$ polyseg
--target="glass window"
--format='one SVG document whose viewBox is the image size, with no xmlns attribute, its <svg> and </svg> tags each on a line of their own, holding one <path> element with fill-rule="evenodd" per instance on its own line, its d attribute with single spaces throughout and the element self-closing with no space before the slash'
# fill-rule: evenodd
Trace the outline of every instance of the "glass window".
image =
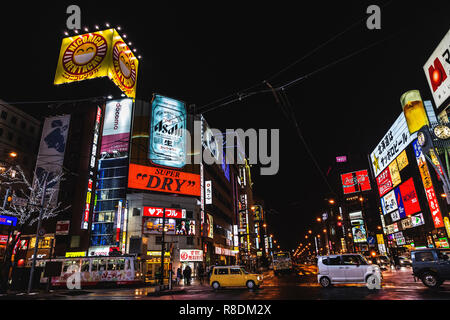
<svg viewBox="0 0 450 320">
<path fill-rule="evenodd" d="M 343 259 L 343 264 L 348 265 L 356 265 L 361 263 L 360 257 L 355 255 L 346 255 L 342 257 Z"/>
<path fill-rule="evenodd" d="M 445 251 L 439 250 L 438 252 L 437 250 L 438 256 L 438 258 L 441 260 L 449 260 L 450 255 L 450 251 Z"/>
<path fill-rule="evenodd" d="M 112 259 L 109 259 L 108 262 L 108 266 L 107 270 L 109 271 L 116 270 L 116 261 Z"/>
<path fill-rule="evenodd" d="M 118 259 L 117 262 L 117 270 L 124 270 L 125 268 L 125 260 L 123 259 Z"/>
<path fill-rule="evenodd" d="M 11 119 L 11 123 L 15 125 L 17 122 L 17 118 L 13 116 Z"/>
<path fill-rule="evenodd" d="M 92 260 L 91 263 L 91 271 L 98 271 L 98 260 L 96 259 L 94 260 Z"/>
<path fill-rule="evenodd" d="M 7 112 L 3 111 L 1 113 L 1 118 L 5 120 L 7 119 Z"/>
<path fill-rule="evenodd" d="M 240 268 L 242 272 L 242 273 L 247 274 L 249 273 L 243 268 Z"/>
<path fill-rule="evenodd" d="M 328 257 L 328 265 L 339 265 L 343 264 L 341 262 L 341 257 L 339 256 L 335 256 L 337 257 Z"/>
<path fill-rule="evenodd" d="M 241 273 L 241 272 L 240 268 L 230 268 L 230 274 L 236 274 L 240 275 Z"/>
<path fill-rule="evenodd" d="M 78 261 L 70 260 L 68 260 L 64 262 L 63 268 L 63 272 L 67 272 L 69 271 L 69 267 L 73 265 L 76 265 Z M 72 270 L 74 270 L 73 268 Z"/>
<path fill-rule="evenodd" d="M 429 252 L 416 252 L 415 254 L 415 258 L 417 262 L 425 262 L 434 261 L 434 259 L 433 255 L 431 251 L 427 251 Z"/>
<path fill-rule="evenodd" d="M 229 274 L 228 269 L 229 268 L 221 268 L 217 269 L 217 274 L 220 275 L 227 275 Z"/>
<path fill-rule="evenodd" d="M 104 259 L 100 259 L 99 262 L 99 271 L 106 271 L 106 260 Z"/>
<path fill-rule="evenodd" d="M 81 268 L 81 272 L 89 272 L 89 260 L 83 260 L 82 263 Z"/>
</svg>

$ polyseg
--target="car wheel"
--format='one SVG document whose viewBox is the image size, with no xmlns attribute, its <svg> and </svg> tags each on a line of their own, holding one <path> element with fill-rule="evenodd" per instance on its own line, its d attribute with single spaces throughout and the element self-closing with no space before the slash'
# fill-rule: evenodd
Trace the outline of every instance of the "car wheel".
<svg viewBox="0 0 450 320">
<path fill-rule="evenodd" d="M 254 281 L 249 280 L 251 281 L 247 281 L 246 285 L 248 289 L 254 289 L 255 287 L 255 285 Z"/>
<path fill-rule="evenodd" d="M 220 288 L 220 284 L 216 281 L 212 283 L 213 290 L 214 289 L 216 290 Z"/>
<path fill-rule="evenodd" d="M 331 286 L 331 282 L 329 278 L 327 277 L 322 277 L 320 280 L 320 284 L 323 288 L 327 288 Z"/>
<path fill-rule="evenodd" d="M 424 285 L 430 288 L 438 288 L 442 283 L 435 274 L 430 272 L 427 272 L 422 275 L 421 279 Z"/>
</svg>

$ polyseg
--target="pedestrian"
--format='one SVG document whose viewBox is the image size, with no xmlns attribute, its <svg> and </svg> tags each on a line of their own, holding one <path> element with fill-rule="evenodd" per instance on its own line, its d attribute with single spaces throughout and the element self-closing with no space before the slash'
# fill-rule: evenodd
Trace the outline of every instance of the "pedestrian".
<svg viewBox="0 0 450 320">
<path fill-rule="evenodd" d="M 189 265 L 184 269 L 183 273 L 185 284 L 186 285 L 190 285 L 191 276 L 192 272 L 191 267 L 190 269 Z"/>
<path fill-rule="evenodd" d="M 182 278 L 182 272 L 180 267 L 178 267 L 176 275 L 176 281 L 177 285 L 179 285 Z"/>
<path fill-rule="evenodd" d="M 200 263 L 197 270 L 197 274 L 200 284 L 203 285 L 203 280 L 204 274 L 203 265 Z"/>
</svg>

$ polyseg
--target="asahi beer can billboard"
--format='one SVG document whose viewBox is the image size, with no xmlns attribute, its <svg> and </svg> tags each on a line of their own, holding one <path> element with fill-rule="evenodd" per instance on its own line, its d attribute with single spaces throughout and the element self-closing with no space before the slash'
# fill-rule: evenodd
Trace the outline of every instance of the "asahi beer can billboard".
<svg viewBox="0 0 450 320">
<path fill-rule="evenodd" d="M 155 164 L 169 167 L 180 168 L 184 167 L 186 162 L 186 145 L 185 141 L 186 117 L 186 110 L 184 102 L 165 97 L 155 94 L 152 103 L 152 116 L 150 122 L 150 132 L 149 155 L 151 161 Z"/>
</svg>

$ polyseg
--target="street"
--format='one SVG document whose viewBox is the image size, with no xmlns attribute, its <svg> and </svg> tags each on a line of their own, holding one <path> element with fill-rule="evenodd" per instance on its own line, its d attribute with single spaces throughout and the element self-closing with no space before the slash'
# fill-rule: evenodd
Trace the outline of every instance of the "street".
<svg viewBox="0 0 450 320">
<path fill-rule="evenodd" d="M 431 290 L 424 286 L 421 281 L 415 282 L 411 274 L 411 269 L 402 267 L 402 270 L 391 270 L 383 272 L 382 290 L 369 291 L 365 285 L 352 285 L 348 284 L 336 285 L 328 289 L 324 289 L 317 283 L 316 276 L 317 272 L 315 266 L 307 265 L 298 265 L 294 273 L 275 276 L 272 271 L 264 272 L 264 285 L 258 290 L 249 290 L 245 288 L 233 289 L 222 289 L 215 291 L 206 284 L 201 285 L 195 280 L 190 287 L 181 285 L 179 289 L 185 289 L 175 294 L 164 294 L 160 296 L 148 296 L 147 294 L 153 292 L 153 288 L 149 287 L 137 288 L 95 289 L 88 289 L 79 291 L 57 290 L 49 294 L 42 294 L 28 295 L 24 294 L 1 296 L 0 299 L 31 299 L 76 300 L 194 300 L 198 301 L 205 300 L 443 300 L 450 299 L 450 283 L 445 283 L 437 290 Z"/>
</svg>

